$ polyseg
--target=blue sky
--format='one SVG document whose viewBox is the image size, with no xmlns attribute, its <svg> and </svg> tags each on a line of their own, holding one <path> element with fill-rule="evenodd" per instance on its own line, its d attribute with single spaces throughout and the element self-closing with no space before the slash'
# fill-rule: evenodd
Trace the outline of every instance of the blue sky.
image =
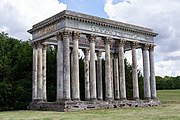
<svg viewBox="0 0 180 120">
<path fill-rule="evenodd" d="M 141 26 L 151 28 L 159 34 L 155 39 L 155 45 L 156 43 L 155 52 L 155 63 L 156 75 L 165 76 L 165 75 L 174 76 L 180 75 L 180 66 L 179 68 L 180 60 L 180 23 L 180 0 L 0 0 L 0 32 L 3 31 L 7 33 L 11 36 L 23 40 L 31 39 L 31 35 L 26 31 L 29 29 L 35 24 L 64 10 L 67 9 L 74 11 L 92 15 L 105 18 L 127 23 Z M 138 60 L 139 62 L 138 67 L 142 70 L 142 59 L 141 50 L 139 50 L 138 55 Z M 131 57 L 130 53 L 126 52 L 126 54 L 131 62 Z"/>
<path fill-rule="evenodd" d="M 88 14 L 101 17 L 106 18 L 108 18 L 107 14 L 105 13 L 104 8 L 105 0 L 58 0 L 61 2 L 65 3 L 67 5 L 67 9 L 70 10 L 80 12 L 87 14 Z M 115 0 L 117 1 L 119 0 Z"/>
</svg>

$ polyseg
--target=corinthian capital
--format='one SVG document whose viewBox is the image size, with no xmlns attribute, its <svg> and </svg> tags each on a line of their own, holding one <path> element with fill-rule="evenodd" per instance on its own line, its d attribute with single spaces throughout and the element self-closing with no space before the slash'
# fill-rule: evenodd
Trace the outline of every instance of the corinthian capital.
<svg viewBox="0 0 180 120">
<path fill-rule="evenodd" d="M 97 52 L 97 57 L 101 57 L 102 55 L 102 53 L 99 49 Z"/>
<path fill-rule="evenodd" d="M 126 40 L 124 39 L 120 39 L 119 44 L 119 46 L 124 46 L 126 42 Z"/>
<path fill-rule="evenodd" d="M 131 43 L 131 48 L 138 48 L 136 47 L 140 44 L 136 41 L 135 41 Z"/>
<path fill-rule="evenodd" d="M 75 31 L 77 32 L 73 32 L 73 40 L 78 40 L 80 38 L 80 34 L 82 33 Z"/>
<path fill-rule="evenodd" d="M 31 44 L 33 48 L 37 48 L 38 42 L 36 40 L 35 42 L 31 42 Z"/>
<path fill-rule="evenodd" d="M 43 46 L 42 42 L 40 41 L 35 42 L 37 43 L 37 48 L 42 48 Z"/>
<path fill-rule="evenodd" d="M 119 57 L 117 56 L 120 55 L 116 52 L 115 54 L 114 52 L 114 57 L 115 59 Z"/>
<path fill-rule="evenodd" d="M 95 42 L 96 38 L 96 35 L 92 34 L 90 35 L 87 36 L 87 37 L 90 43 Z"/>
<path fill-rule="evenodd" d="M 71 31 L 69 30 L 64 30 L 62 33 L 63 40 L 65 38 L 69 38 L 71 34 Z"/>
<path fill-rule="evenodd" d="M 43 49 L 47 49 L 48 45 L 49 44 L 43 43 L 42 42 L 42 47 Z"/>
<path fill-rule="evenodd" d="M 102 37 L 102 41 L 103 40 L 105 44 L 110 44 L 112 40 L 112 38 L 108 37 Z"/>
<path fill-rule="evenodd" d="M 87 49 L 83 49 L 84 54 L 85 56 L 89 55 L 89 49 L 85 48 Z"/>
<path fill-rule="evenodd" d="M 149 49 L 150 51 L 154 51 L 154 47 L 157 45 L 151 44 L 150 43 Z"/>
<path fill-rule="evenodd" d="M 61 32 L 57 32 L 55 35 L 56 39 L 58 40 L 62 40 L 62 33 Z"/>
<path fill-rule="evenodd" d="M 143 50 L 148 50 L 150 46 L 150 44 L 143 44 L 142 47 Z"/>
</svg>

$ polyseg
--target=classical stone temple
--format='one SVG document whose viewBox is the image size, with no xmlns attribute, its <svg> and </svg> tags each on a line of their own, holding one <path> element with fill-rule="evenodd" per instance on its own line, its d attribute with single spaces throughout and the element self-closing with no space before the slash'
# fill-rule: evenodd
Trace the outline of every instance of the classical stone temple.
<svg viewBox="0 0 180 120">
<path fill-rule="evenodd" d="M 28 32 L 32 34 L 33 58 L 32 102 L 28 107 L 29 109 L 42 110 L 72 111 L 76 110 L 93 109 L 105 108 L 122 107 L 132 107 L 155 106 L 159 105 L 160 103 L 156 96 L 155 70 L 154 69 L 154 42 L 153 38 L 158 34 L 151 29 L 106 19 L 84 14 L 66 10 L 34 25 Z M 53 45 L 57 46 L 57 93 L 55 102 L 47 102 L 46 79 L 46 55 L 46 51 L 47 45 Z M 132 72 L 133 94 L 133 100 L 127 100 L 126 91 L 124 56 L 125 51 L 132 51 Z M 144 86 L 144 100 L 139 100 L 139 94 L 136 51 L 138 49 L 142 49 Z M 80 95 L 79 72 L 79 57 L 78 50 L 82 49 L 84 53 L 84 71 L 85 101 L 81 101 Z M 102 83 L 102 52 L 105 52 L 105 87 Z M 105 93 L 103 93 L 103 86 L 105 89 Z M 97 59 L 97 65 L 95 62 Z"/>
</svg>

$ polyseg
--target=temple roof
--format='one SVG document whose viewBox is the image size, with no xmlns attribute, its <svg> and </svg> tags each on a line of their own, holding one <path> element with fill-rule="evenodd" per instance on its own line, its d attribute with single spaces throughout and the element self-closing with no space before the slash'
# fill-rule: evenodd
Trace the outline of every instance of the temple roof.
<svg viewBox="0 0 180 120">
<path fill-rule="evenodd" d="M 68 10 L 65 10 L 55 15 L 40 22 L 34 25 L 33 25 L 32 29 L 28 30 L 28 32 L 32 34 L 34 32 L 39 30 L 44 27 L 45 27 L 54 23 L 57 23 L 63 19 L 67 19 L 76 20 L 82 22 L 90 23 L 95 24 L 102 26 L 106 26 L 107 27 L 119 29 L 125 31 L 129 31 L 131 32 L 143 34 L 152 36 L 154 37 L 158 35 L 157 33 L 153 32 L 153 30 L 151 29 L 139 26 L 125 23 L 117 21 L 107 19 L 94 16 L 85 14 L 72 11 Z"/>
</svg>

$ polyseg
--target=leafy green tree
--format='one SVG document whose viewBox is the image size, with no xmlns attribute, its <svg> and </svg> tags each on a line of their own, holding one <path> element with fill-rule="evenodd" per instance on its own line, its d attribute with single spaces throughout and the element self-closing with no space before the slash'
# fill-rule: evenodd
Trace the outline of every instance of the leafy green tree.
<svg viewBox="0 0 180 120">
<path fill-rule="evenodd" d="M 51 102 L 56 101 L 56 73 L 57 75 L 56 68 L 57 70 L 56 65 L 56 54 L 57 52 L 56 47 L 52 46 L 49 45 L 47 49 L 47 79 L 46 77 L 47 81 L 46 79 L 47 83 L 47 100 Z"/>
<path fill-rule="evenodd" d="M 32 49 L 28 42 L 29 41 L 24 42 L 10 37 L 9 38 L 7 33 L 1 32 L 3 33 L 0 33 L 0 79 L 0 106 L 1 104 L 0 110 L 16 109 L 20 109 L 24 108 L 25 109 L 31 98 L 31 79 L 32 73 L 31 75 L 32 67 Z"/>
<path fill-rule="evenodd" d="M 129 99 L 133 99 L 133 88 L 132 73 L 132 66 L 127 60 L 127 59 L 124 60 L 125 64 L 125 74 L 126 84 L 127 98 Z M 139 91 L 140 98 L 143 98 L 144 94 L 143 91 L 144 93 L 143 82 L 143 78 L 141 73 L 140 70 L 137 70 L 138 75 L 138 79 Z"/>
<path fill-rule="evenodd" d="M 169 89 L 180 89 L 180 77 L 179 76 L 175 77 L 166 76 L 164 77 L 156 76 L 156 87 L 158 90 Z"/>
<path fill-rule="evenodd" d="M 164 82 L 162 77 L 158 76 L 154 77 L 156 78 L 156 86 L 157 90 L 161 90 L 164 89 L 164 83 L 166 82 Z"/>
<path fill-rule="evenodd" d="M 174 78 L 173 81 L 173 89 L 180 89 L 180 76 L 178 76 Z"/>
</svg>

